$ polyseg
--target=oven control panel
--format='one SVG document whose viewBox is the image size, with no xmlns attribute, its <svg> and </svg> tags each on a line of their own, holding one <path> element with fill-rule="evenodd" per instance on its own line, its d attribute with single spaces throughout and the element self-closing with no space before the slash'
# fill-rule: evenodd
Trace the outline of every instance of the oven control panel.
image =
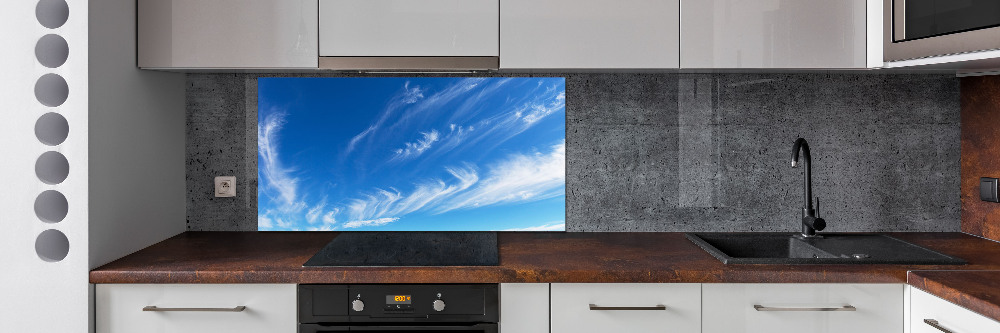
<svg viewBox="0 0 1000 333">
<path fill-rule="evenodd" d="M 498 285 L 494 284 L 448 285 L 431 285 L 416 284 L 412 285 L 299 285 L 299 296 L 300 323 L 347 322 L 399 322 L 422 321 L 484 322 L 491 322 L 498 318 L 498 304 L 499 300 Z"/>
</svg>

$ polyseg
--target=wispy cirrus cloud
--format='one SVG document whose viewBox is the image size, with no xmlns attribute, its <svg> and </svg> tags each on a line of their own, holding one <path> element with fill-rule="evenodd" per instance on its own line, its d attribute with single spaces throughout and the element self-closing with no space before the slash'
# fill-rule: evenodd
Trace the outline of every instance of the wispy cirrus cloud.
<svg viewBox="0 0 1000 333">
<path fill-rule="evenodd" d="M 551 151 L 547 153 L 538 152 L 532 155 L 514 154 L 490 168 L 489 176 L 470 190 L 452 198 L 437 209 L 437 213 L 443 213 L 453 210 L 480 207 L 501 204 L 541 200 L 565 194 L 565 140 L 551 147 Z"/>
<path fill-rule="evenodd" d="M 343 226 L 345 228 L 350 228 L 369 227 L 386 225 L 387 224 L 398 221 L 400 219 L 397 217 L 388 217 L 384 218 L 379 218 L 367 220 L 358 220 L 346 222 Z"/>
<path fill-rule="evenodd" d="M 278 144 L 279 140 L 278 135 L 284 122 L 285 113 L 275 112 L 267 116 L 262 123 L 258 123 L 258 154 L 260 161 L 258 176 L 262 185 L 267 189 L 264 193 L 275 193 L 282 204 L 282 210 L 287 212 L 301 210 L 306 205 L 298 199 L 297 194 L 299 179 L 291 176 L 292 170 L 284 167 L 279 158 Z"/>
<path fill-rule="evenodd" d="M 500 230 L 503 231 L 560 231 L 565 230 L 565 225 L 564 221 L 558 221 L 541 225 L 522 228 L 515 228 Z"/>
<path fill-rule="evenodd" d="M 413 158 L 419 156 L 432 147 L 432 145 L 440 139 L 440 133 L 436 130 L 432 130 L 428 132 L 420 132 L 421 138 L 414 142 L 408 142 L 404 143 L 404 147 L 395 150 L 395 155 L 393 159 L 397 160 Z"/>
<path fill-rule="evenodd" d="M 402 216 L 417 211 L 448 198 L 456 193 L 466 190 L 478 181 L 478 176 L 471 166 L 462 168 L 446 168 L 447 172 L 454 178 L 447 181 L 440 179 L 432 179 L 414 184 L 414 189 L 408 194 L 404 194 L 394 188 L 388 190 L 380 189 L 375 189 L 371 193 L 363 194 L 359 198 L 351 199 L 347 205 L 346 210 L 352 220 L 367 220 L 389 216 Z"/>
<path fill-rule="evenodd" d="M 322 222 L 327 225 L 332 225 L 337 223 L 337 221 L 336 217 L 340 210 L 339 208 L 336 208 L 332 210 L 327 212 L 322 218 Z"/>
<path fill-rule="evenodd" d="M 326 206 L 326 199 L 324 198 L 320 203 L 314 206 L 307 211 L 305 216 L 307 221 L 311 224 L 317 223 Z"/>
<path fill-rule="evenodd" d="M 453 177 L 449 179 L 432 179 L 414 184 L 413 190 L 408 193 L 404 193 L 395 188 L 373 190 L 349 201 L 345 208 L 353 222 L 344 223 L 344 227 L 378 226 L 398 221 L 400 217 L 410 213 L 422 211 L 434 214 L 442 214 L 450 211 L 504 204 L 538 201 L 565 194 L 565 141 L 549 147 L 547 152 L 536 152 L 532 154 L 512 154 L 502 161 L 491 166 L 485 179 L 481 179 L 476 167 L 467 164 L 463 167 L 447 167 L 446 172 Z M 376 221 L 385 222 L 380 224 L 362 223 L 357 221 Z M 378 219 L 394 218 L 390 221 Z"/>
<path fill-rule="evenodd" d="M 351 138 L 346 149 L 345 154 L 351 153 L 361 141 L 376 133 L 395 112 L 398 109 L 406 105 L 417 103 L 424 98 L 424 90 L 419 86 L 410 87 L 410 81 L 404 83 L 402 92 L 390 99 L 385 108 L 380 115 L 377 121 L 369 126 L 363 131 Z"/>
</svg>

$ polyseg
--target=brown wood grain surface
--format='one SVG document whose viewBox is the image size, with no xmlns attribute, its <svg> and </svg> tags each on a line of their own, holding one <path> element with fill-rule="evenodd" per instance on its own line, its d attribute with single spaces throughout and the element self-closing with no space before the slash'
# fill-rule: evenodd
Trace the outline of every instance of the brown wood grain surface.
<svg viewBox="0 0 1000 333">
<path fill-rule="evenodd" d="M 970 264 L 958 266 L 898 265 L 725 265 L 686 239 L 682 233 L 569 233 L 499 232 L 500 266 L 478 267 L 302 267 L 303 263 L 335 237 L 336 232 L 186 232 L 98 268 L 89 273 L 91 283 L 495 283 L 518 282 L 655 282 L 726 283 L 750 282 L 761 283 L 905 283 L 908 270 L 1000 270 L 1000 243 L 960 233 L 892 233 L 896 237 L 947 254 L 965 259 Z"/>
<path fill-rule="evenodd" d="M 994 320 L 1000 321 L 1000 271 L 911 271 L 908 275 L 908 284 L 941 298 L 971 310 Z"/>
<path fill-rule="evenodd" d="M 1000 178 L 1000 76 L 962 77 L 961 84 L 961 218 L 962 231 L 1000 241 L 1000 203 L 986 202 L 979 200 L 979 187 L 980 177 Z"/>
</svg>

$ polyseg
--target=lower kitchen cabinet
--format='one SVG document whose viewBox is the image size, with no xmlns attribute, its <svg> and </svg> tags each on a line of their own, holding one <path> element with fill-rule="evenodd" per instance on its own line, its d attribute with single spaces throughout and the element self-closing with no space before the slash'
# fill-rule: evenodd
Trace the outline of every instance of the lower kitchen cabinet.
<svg viewBox="0 0 1000 333">
<path fill-rule="evenodd" d="M 619 332 L 640 333 L 653 332 L 696 333 L 701 331 L 701 284 L 657 284 L 651 283 L 599 284 L 558 283 L 551 285 L 551 333 L 592 332 L 596 333 Z"/>
<path fill-rule="evenodd" d="M 296 284 L 97 284 L 96 289 L 96 333 L 169 332 L 199 333 L 204 332 L 276 333 L 297 331 L 297 317 Z"/>
<path fill-rule="evenodd" d="M 549 283 L 501 283 L 500 288 L 500 333 L 549 333 Z"/>
<path fill-rule="evenodd" d="M 910 296 L 910 312 L 909 319 L 910 333 L 939 333 L 943 332 L 956 333 L 1000 332 L 1000 323 L 971 311 L 960 306 L 949 302 L 916 288 L 909 288 Z"/>
<path fill-rule="evenodd" d="M 834 333 L 841 332 L 866 333 L 903 332 L 903 319 L 905 286 L 900 284 L 704 284 L 702 304 L 703 321 L 702 325 L 704 333 Z"/>
</svg>

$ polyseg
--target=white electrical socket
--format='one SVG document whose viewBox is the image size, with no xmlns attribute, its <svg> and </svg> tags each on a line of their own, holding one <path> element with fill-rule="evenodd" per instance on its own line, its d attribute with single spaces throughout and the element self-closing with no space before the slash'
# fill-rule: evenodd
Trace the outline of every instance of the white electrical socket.
<svg viewBox="0 0 1000 333">
<path fill-rule="evenodd" d="M 235 185 L 236 177 L 234 176 L 220 176 L 215 178 L 215 197 L 236 197 L 236 189 Z"/>
</svg>

